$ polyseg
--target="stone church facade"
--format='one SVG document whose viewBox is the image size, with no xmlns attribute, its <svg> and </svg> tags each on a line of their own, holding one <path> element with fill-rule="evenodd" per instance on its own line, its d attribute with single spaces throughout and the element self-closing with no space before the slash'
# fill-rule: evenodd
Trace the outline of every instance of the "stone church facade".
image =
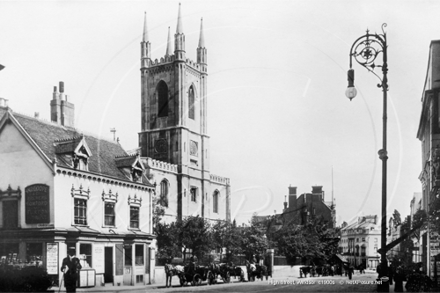
<svg viewBox="0 0 440 293">
<path fill-rule="evenodd" d="M 139 146 L 138 150 L 149 173 L 150 178 L 157 184 L 160 203 L 166 207 L 165 221 L 173 221 L 191 215 L 198 215 L 211 220 L 230 220 L 230 178 L 210 174 L 210 152 L 209 137 L 207 127 L 207 53 L 203 31 L 203 19 L 200 26 L 200 33 L 197 51 L 197 60 L 193 61 L 186 58 L 185 36 L 182 26 L 180 4 L 176 32 L 174 36 L 174 48 L 169 30 L 167 47 L 165 55 L 158 59 L 153 60 L 151 56 L 151 43 L 148 36 L 147 20 L 145 16 L 144 30 L 141 46 L 141 129 L 139 135 Z"/>
</svg>

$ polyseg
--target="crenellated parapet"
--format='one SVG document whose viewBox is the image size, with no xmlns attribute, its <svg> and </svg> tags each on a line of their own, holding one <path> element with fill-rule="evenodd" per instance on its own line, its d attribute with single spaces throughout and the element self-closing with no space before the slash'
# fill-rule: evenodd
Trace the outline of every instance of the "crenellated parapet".
<svg viewBox="0 0 440 293">
<path fill-rule="evenodd" d="M 147 167 L 167 172 L 177 173 L 177 166 L 176 164 L 172 164 L 158 160 L 157 160 L 150 158 L 142 158 L 142 163 Z"/>
<path fill-rule="evenodd" d="M 228 185 L 230 185 L 230 179 L 225 177 L 220 176 L 212 174 L 210 174 L 210 181 L 212 182 Z"/>
</svg>

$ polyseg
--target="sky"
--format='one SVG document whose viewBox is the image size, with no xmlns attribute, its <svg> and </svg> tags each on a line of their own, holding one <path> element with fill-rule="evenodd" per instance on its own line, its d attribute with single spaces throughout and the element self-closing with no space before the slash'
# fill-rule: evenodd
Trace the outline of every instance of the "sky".
<svg viewBox="0 0 440 293">
<path fill-rule="evenodd" d="M 397 208 L 403 218 L 407 215 L 413 194 L 422 190 L 418 177 L 422 170 L 420 141 L 416 138 L 421 110 L 421 100 L 427 67 L 430 41 L 440 39 L 440 1 L 275 1 L 271 0 L 237 1 L 182 1 L 181 6 L 183 29 L 186 39 L 186 57 L 195 61 L 201 18 L 203 18 L 205 42 L 208 52 L 208 133 L 210 137 L 211 173 L 230 178 L 232 189 L 232 214 L 238 223 L 248 222 L 252 214 L 267 215 L 281 212 L 289 186 L 296 186 L 299 194 L 311 192 L 313 185 L 323 186 L 326 202 L 334 196 L 338 223 L 353 221 L 357 216 L 381 213 L 382 168 L 377 153 L 382 147 L 382 91 L 377 86 L 379 78 L 354 62 L 357 97 L 350 102 L 345 96 L 350 48 L 354 41 L 368 31 L 381 33 L 384 22 L 388 45 L 389 88 L 388 95 L 388 216 Z M 0 64 L 7 66 L 0 73 L 0 96 L 9 100 L 9 105 L 14 111 L 30 115 L 39 112 L 41 118 L 49 119 L 53 87 L 63 80 L 69 101 L 75 104 L 75 124 L 81 130 L 112 139 L 111 128 L 116 128 L 116 135 L 126 150 L 138 147 L 138 134 L 141 129 L 140 44 L 146 11 L 153 60 L 165 56 L 168 27 L 173 35 L 176 29 L 179 1 L 138 1 L 0 1 Z"/>
</svg>

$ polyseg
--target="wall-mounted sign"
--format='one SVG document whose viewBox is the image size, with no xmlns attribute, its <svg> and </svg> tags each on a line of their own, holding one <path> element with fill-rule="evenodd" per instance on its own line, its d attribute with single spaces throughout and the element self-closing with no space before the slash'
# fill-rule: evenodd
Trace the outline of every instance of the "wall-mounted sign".
<svg viewBox="0 0 440 293">
<path fill-rule="evenodd" d="M 93 263 L 93 267 L 96 271 L 96 274 L 103 274 L 104 272 L 104 245 L 100 244 L 94 244 L 94 253 L 93 255 L 94 259 Z"/>
<path fill-rule="evenodd" d="M 49 186 L 42 184 L 35 184 L 25 188 L 25 220 L 27 224 L 50 223 L 50 214 L 49 191 Z"/>
<path fill-rule="evenodd" d="M 58 243 L 47 243 L 46 258 L 46 263 L 47 273 L 55 275 L 58 274 Z"/>
</svg>

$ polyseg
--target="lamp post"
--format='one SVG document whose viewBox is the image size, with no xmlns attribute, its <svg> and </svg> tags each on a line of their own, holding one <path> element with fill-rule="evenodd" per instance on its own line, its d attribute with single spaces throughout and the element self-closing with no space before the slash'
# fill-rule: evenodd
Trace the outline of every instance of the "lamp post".
<svg viewBox="0 0 440 293">
<path fill-rule="evenodd" d="M 353 58 L 359 64 L 378 77 L 380 82 L 377 86 L 382 89 L 383 93 L 383 144 L 382 149 L 378 151 L 379 157 L 382 161 L 382 210 L 381 233 L 381 277 L 388 277 L 388 268 L 385 249 L 386 245 L 386 214 L 387 192 L 387 111 L 387 97 L 388 85 L 387 74 L 388 70 L 387 59 L 387 45 L 386 34 L 384 29 L 387 25 L 385 22 L 382 26 L 382 34 L 372 34 L 367 30 L 365 35 L 358 38 L 353 44 L 350 50 L 350 68 L 348 71 L 348 87 L 346 91 L 346 96 L 351 100 L 356 96 L 357 92 L 354 86 L 354 69 L 352 69 L 352 62 Z M 381 292 L 389 292 L 389 283 L 385 281 L 382 285 Z M 376 58 L 382 53 L 382 64 L 376 64 Z M 382 69 L 382 79 L 374 70 L 378 67 Z"/>
</svg>

